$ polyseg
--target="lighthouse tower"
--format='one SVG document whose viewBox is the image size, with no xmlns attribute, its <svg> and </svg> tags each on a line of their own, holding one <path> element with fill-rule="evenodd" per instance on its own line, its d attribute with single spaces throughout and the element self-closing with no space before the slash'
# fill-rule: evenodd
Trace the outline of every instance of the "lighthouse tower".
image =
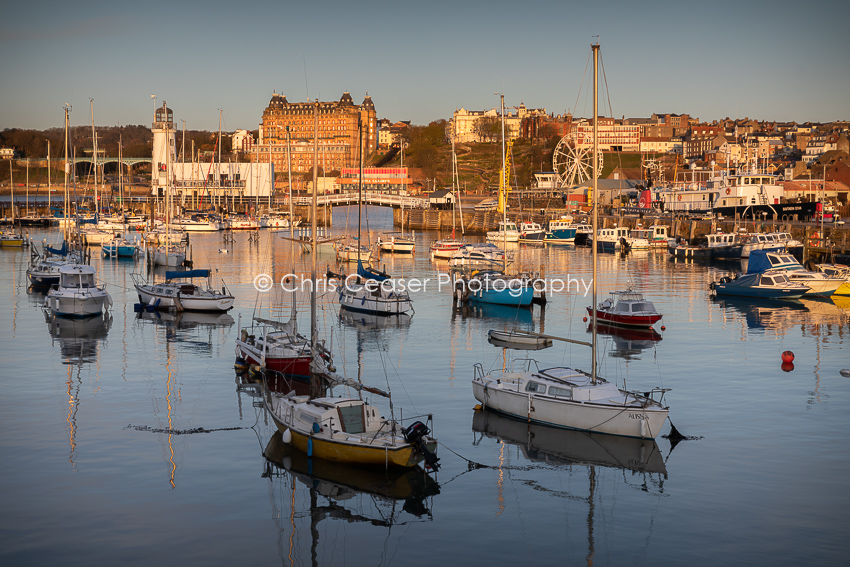
<svg viewBox="0 0 850 567">
<path fill-rule="evenodd" d="M 152 195 L 164 198 L 169 177 L 173 179 L 176 160 L 175 142 L 176 136 L 172 110 L 167 107 L 164 101 L 162 107 L 156 110 L 152 127 L 153 140 L 152 153 L 152 174 L 151 178 L 152 188 Z"/>
</svg>

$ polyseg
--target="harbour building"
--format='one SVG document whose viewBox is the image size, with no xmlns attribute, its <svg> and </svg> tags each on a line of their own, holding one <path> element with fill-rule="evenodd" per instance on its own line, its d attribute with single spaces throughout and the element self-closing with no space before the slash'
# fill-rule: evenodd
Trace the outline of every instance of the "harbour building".
<svg viewBox="0 0 850 567">
<path fill-rule="evenodd" d="M 209 161 L 202 162 L 193 156 L 178 156 L 176 150 L 176 130 L 172 111 L 165 103 L 155 111 L 152 132 L 153 136 L 151 194 L 155 199 L 163 199 L 170 187 L 172 202 L 186 208 L 196 208 L 210 206 L 232 206 L 236 204 L 259 204 L 267 206 L 273 194 L 272 183 L 275 165 L 267 163 L 236 163 L 232 161 L 221 162 L 220 152 Z"/>
<path fill-rule="evenodd" d="M 277 171 L 287 171 L 290 157 L 292 173 L 304 173 L 312 171 L 314 156 L 314 108 L 318 103 L 318 166 L 325 172 L 336 171 L 357 166 L 360 158 L 358 150 L 361 124 L 364 157 L 378 149 L 378 132 L 375 106 L 368 92 L 361 105 L 356 105 L 349 92 L 344 92 L 338 101 L 328 102 L 315 101 L 303 102 L 289 102 L 284 95 L 274 93 L 262 117 L 259 127 L 259 143 L 251 150 L 251 159 L 257 163 L 271 163 Z"/>
</svg>

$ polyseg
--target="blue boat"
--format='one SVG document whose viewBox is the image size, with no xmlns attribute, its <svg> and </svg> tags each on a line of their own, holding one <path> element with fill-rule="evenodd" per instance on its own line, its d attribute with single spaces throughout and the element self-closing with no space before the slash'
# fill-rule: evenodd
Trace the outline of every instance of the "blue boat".
<svg viewBox="0 0 850 567">
<path fill-rule="evenodd" d="M 465 282 L 469 292 L 469 301 L 477 303 L 526 307 L 531 305 L 534 297 L 534 290 L 531 279 L 523 276 L 511 277 L 495 271 L 485 271 L 476 273 Z"/>
<path fill-rule="evenodd" d="M 733 278 L 725 277 L 718 281 L 710 284 L 710 289 L 717 295 L 752 297 L 767 299 L 799 299 L 810 290 L 807 286 L 792 281 L 781 271 L 771 270 L 760 272 L 740 274 Z"/>
<path fill-rule="evenodd" d="M 549 244 L 574 244 L 577 230 L 577 226 L 572 221 L 572 217 L 555 220 L 550 220 L 547 225 L 547 231 L 545 237 L 545 242 Z"/>
<path fill-rule="evenodd" d="M 137 251 L 137 245 L 134 241 L 130 241 L 126 239 L 117 236 L 113 240 L 106 242 L 102 245 L 103 255 L 109 257 L 117 257 L 121 258 L 134 257 Z"/>
</svg>

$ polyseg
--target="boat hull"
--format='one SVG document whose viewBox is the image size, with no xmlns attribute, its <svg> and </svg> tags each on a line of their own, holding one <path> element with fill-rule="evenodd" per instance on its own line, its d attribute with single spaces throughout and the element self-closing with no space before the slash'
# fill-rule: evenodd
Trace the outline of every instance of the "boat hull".
<svg viewBox="0 0 850 567">
<path fill-rule="evenodd" d="M 267 356 L 265 360 L 265 368 L 299 382 L 310 384 L 310 365 L 312 357 L 308 355 L 304 356 L 284 357 L 275 357 Z M 250 364 L 259 366 L 263 366 L 262 357 L 262 353 L 257 349 L 241 341 L 237 341 L 237 355 L 242 357 Z"/>
<path fill-rule="evenodd" d="M 60 295 L 49 292 L 45 300 L 45 304 L 54 314 L 66 317 L 75 317 L 80 318 L 93 316 L 101 313 L 111 302 L 108 294 L 102 293 L 95 294 L 87 293 L 73 293 L 64 292 Z"/>
<path fill-rule="evenodd" d="M 598 403 L 550 399 L 538 396 L 531 396 L 523 392 L 510 391 L 494 381 L 486 378 L 473 380 L 473 395 L 482 404 L 484 409 L 496 411 L 509 416 L 545 426 L 646 439 L 653 439 L 659 434 L 669 412 L 666 408 L 653 409 L 647 408 L 619 406 L 606 406 Z"/>
<path fill-rule="evenodd" d="M 597 321 L 609 325 L 633 328 L 647 328 L 652 326 L 662 318 L 663 314 L 631 315 L 624 315 L 612 312 L 596 309 Z M 588 317 L 592 318 L 594 309 L 587 307 Z"/>
<path fill-rule="evenodd" d="M 134 284 L 141 304 L 154 306 L 158 309 L 165 309 L 174 308 L 185 311 L 222 312 L 227 311 L 233 307 L 234 298 L 228 295 L 213 297 L 195 297 L 177 292 L 176 294 L 157 293 L 149 286 Z"/>
</svg>

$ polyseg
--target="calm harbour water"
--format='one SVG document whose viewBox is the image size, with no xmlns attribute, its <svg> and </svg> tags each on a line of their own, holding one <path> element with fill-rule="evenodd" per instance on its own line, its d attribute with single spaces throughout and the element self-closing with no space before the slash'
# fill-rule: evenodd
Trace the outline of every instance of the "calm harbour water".
<svg viewBox="0 0 850 567">
<path fill-rule="evenodd" d="M 288 317 L 290 298 L 280 292 L 258 293 L 252 283 L 255 275 L 309 274 L 309 255 L 299 255 L 279 233 L 261 232 L 258 244 L 242 233 L 231 246 L 218 233 L 191 237 L 195 267 L 212 267 L 236 294 L 236 307 L 225 316 L 135 314 L 131 272 L 145 272 L 144 264 L 92 257 L 114 300 L 110 318 L 80 323 L 53 320 L 42 312 L 43 294 L 27 290 L 28 250 L 0 250 L 2 372 L 0 376 L 0 504 L 0 563 L 7 565 L 187 565 L 279 564 L 284 565 L 582 564 L 607 565 L 835 565 L 847 562 L 850 519 L 850 441 L 850 380 L 838 372 L 850 366 L 850 305 L 816 300 L 788 305 L 709 299 L 707 284 L 735 266 L 672 262 L 665 252 L 599 256 L 600 294 L 632 284 L 664 313 L 661 341 L 600 334 L 600 371 L 636 389 L 666 386 L 671 422 L 690 439 L 673 446 L 667 438 L 644 444 L 536 428 L 475 411 L 470 382 L 474 363 L 493 369 L 516 355 L 488 344 L 487 329 L 517 327 L 585 340 L 589 337 L 582 318 L 591 298 L 575 291 L 550 294 L 545 310 L 520 311 L 491 309 L 454 313 L 448 288 L 438 289 L 437 275 L 447 268 L 428 259 L 427 247 L 437 234 L 418 233 L 415 257 L 383 256 L 379 262 L 396 277 L 431 279 L 425 290 L 414 294 L 415 316 L 377 321 L 361 315 L 340 316 L 334 295 L 322 296 L 319 314 L 322 336 L 333 341 L 336 366 L 350 376 L 392 391 L 395 414 L 433 413 L 442 469 L 433 477 L 368 474 L 339 467 L 316 467 L 311 478 L 304 458 L 284 453 L 253 389 L 242 387 L 233 370 L 237 321 L 258 314 Z M 526 269 L 544 269 L 547 279 L 590 281 L 590 250 L 522 247 L 515 250 Z M 591 352 L 584 346 L 559 344 L 527 355 L 545 365 L 571 364 L 588 369 Z M 369 208 L 369 230 L 392 230 L 389 210 Z M 307 295 L 299 297 L 300 330 L 309 329 Z M 793 372 L 782 371 L 780 354 L 789 349 L 796 355 Z M 334 213 L 336 234 L 345 232 L 345 209 Z M 320 256 L 320 273 L 337 267 L 331 256 Z M 32 233 L 55 244 L 57 230 Z"/>
</svg>

